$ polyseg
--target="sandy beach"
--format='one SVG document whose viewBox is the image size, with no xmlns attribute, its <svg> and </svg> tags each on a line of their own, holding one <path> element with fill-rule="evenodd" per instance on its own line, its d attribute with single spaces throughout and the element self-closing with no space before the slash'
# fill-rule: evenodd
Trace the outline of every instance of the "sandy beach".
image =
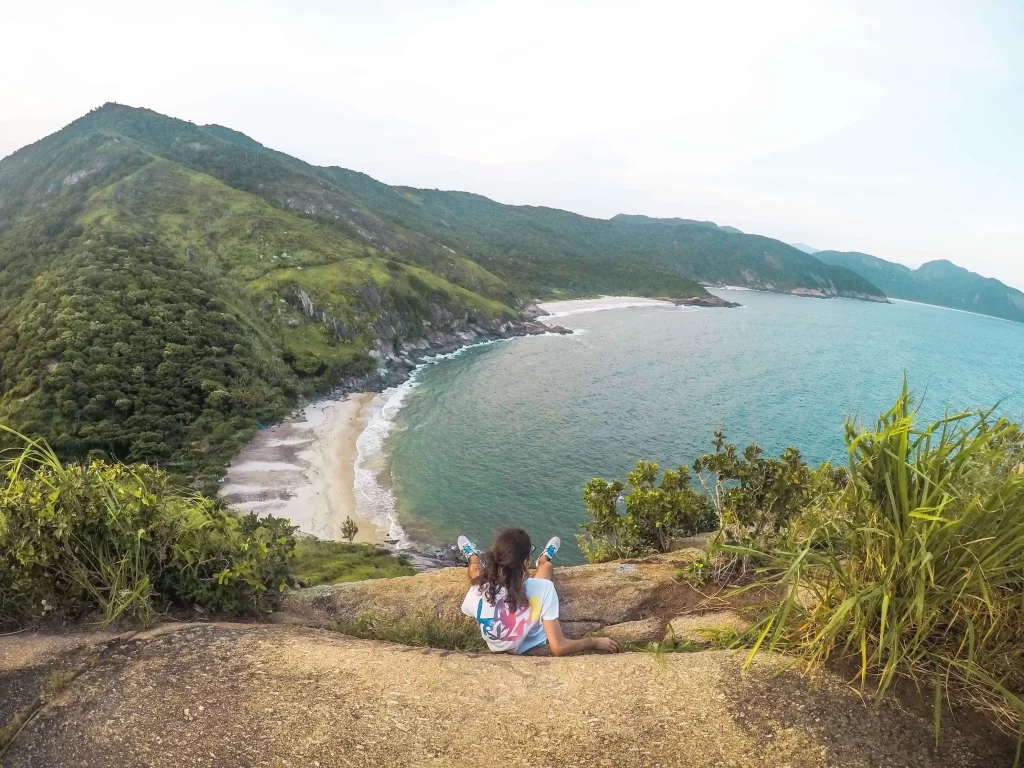
<svg viewBox="0 0 1024 768">
<path fill-rule="evenodd" d="M 354 484 L 357 439 L 365 424 L 365 408 L 375 396 L 371 393 L 358 393 L 341 400 L 325 400 L 310 404 L 281 424 L 260 430 L 232 462 L 221 490 L 222 497 L 237 509 L 288 518 L 304 532 L 322 539 L 337 540 L 341 538 L 340 530 L 348 516 L 358 523 L 357 542 L 382 543 L 385 532 L 357 515 Z"/>
<path fill-rule="evenodd" d="M 657 306 L 673 307 L 673 302 L 664 300 L 630 296 L 603 296 L 595 299 L 580 299 L 539 303 L 537 306 L 549 314 L 538 319 L 545 323 L 555 319 L 571 315 L 592 312 L 630 307 Z"/>
</svg>

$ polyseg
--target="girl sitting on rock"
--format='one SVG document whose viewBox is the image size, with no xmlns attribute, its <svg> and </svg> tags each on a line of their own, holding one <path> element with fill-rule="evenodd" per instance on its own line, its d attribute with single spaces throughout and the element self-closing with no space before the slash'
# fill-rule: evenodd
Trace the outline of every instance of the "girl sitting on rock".
<svg viewBox="0 0 1024 768">
<path fill-rule="evenodd" d="M 462 612 L 480 622 L 482 635 L 491 652 L 520 654 L 546 643 L 556 657 L 589 651 L 618 652 L 618 645 L 610 638 L 592 637 L 575 640 L 565 639 L 559 621 L 559 599 L 552 580 L 553 572 L 552 560 L 561 545 L 558 536 L 550 539 L 537 561 L 534 576 L 530 576 L 530 557 L 535 550 L 526 531 L 519 528 L 509 528 L 500 532 L 488 557 L 481 560 L 480 551 L 464 535 L 458 538 L 458 548 L 468 558 L 471 586 L 462 604 Z"/>
</svg>

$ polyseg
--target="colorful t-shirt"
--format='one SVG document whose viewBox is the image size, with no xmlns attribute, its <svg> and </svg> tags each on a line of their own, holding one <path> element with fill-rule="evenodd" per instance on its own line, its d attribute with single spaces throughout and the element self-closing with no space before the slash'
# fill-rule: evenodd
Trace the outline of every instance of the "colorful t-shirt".
<svg viewBox="0 0 1024 768">
<path fill-rule="evenodd" d="M 547 641 L 542 621 L 559 619 L 559 601 L 553 583 L 546 579 L 527 578 L 525 585 L 528 605 L 515 613 L 509 612 L 504 601 L 504 589 L 497 592 L 495 606 L 489 603 L 480 587 L 471 587 L 462 604 L 462 612 L 480 622 L 482 635 L 491 651 L 502 653 L 522 653 Z"/>
</svg>

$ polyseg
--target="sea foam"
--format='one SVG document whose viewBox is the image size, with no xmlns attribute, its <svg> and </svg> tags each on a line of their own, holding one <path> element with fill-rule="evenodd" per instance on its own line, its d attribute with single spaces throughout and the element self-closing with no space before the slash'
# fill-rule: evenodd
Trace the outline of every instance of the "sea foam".
<svg viewBox="0 0 1024 768">
<path fill-rule="evenodd" d="M 392 490 L 379 482 L 381 474 L 388 471 L 385 443 L 408 396 L 419 384 L 418 377 L 425 368 L 460 356 L 472 349 L 493 345 L 511 339 L 494 339 L 464 346 L 450 352 L 425 358 L 412 370 L 409 379 L 376 395 L 366 407 L 366 424 L 356 441 L 357 455 L 354 474 L 354 488 L 357 512 L 360 517 L 371 521 L 381 530 L 386 531 L 386 539 L 394 542 L 398 548 L 410 548 L 412 545 L 397 519 L 395 497 Z M 519 338 L 530 338 L 563 335 L 554 333 L 543 333 Z"/>
<path fill-rule="evenodd" d="M 672 307 L 673 303 L 665 301 L 635 297 L 617 298 L 613 297 L 604 297 L 603 299 L 587 300 L 572 300 L 561 302 L 540 303 L 539 307 L 549 313 L 539 319 L 543 322 L 558 318 L 581 314 L 618 309 L 637 307 L 651 307 L 655 306 Z"/>
</svg>

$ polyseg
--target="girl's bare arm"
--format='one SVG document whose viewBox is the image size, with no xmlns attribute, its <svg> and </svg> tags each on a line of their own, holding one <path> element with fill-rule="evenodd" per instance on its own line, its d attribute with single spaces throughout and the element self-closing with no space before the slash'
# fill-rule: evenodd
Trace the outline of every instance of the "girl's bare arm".
<svg viewBox="0 0 1024 768">
<path fill-rule="evenodd" d="M 618 646 L 611 638 L 597 637 L 590 637 L 573 640 L 565 638 L 558 619 L 542 621 L 550 649 L 555 656 L 565 656 L 592 650 L 613 653 L 618 652 Z"/>
</svg>

